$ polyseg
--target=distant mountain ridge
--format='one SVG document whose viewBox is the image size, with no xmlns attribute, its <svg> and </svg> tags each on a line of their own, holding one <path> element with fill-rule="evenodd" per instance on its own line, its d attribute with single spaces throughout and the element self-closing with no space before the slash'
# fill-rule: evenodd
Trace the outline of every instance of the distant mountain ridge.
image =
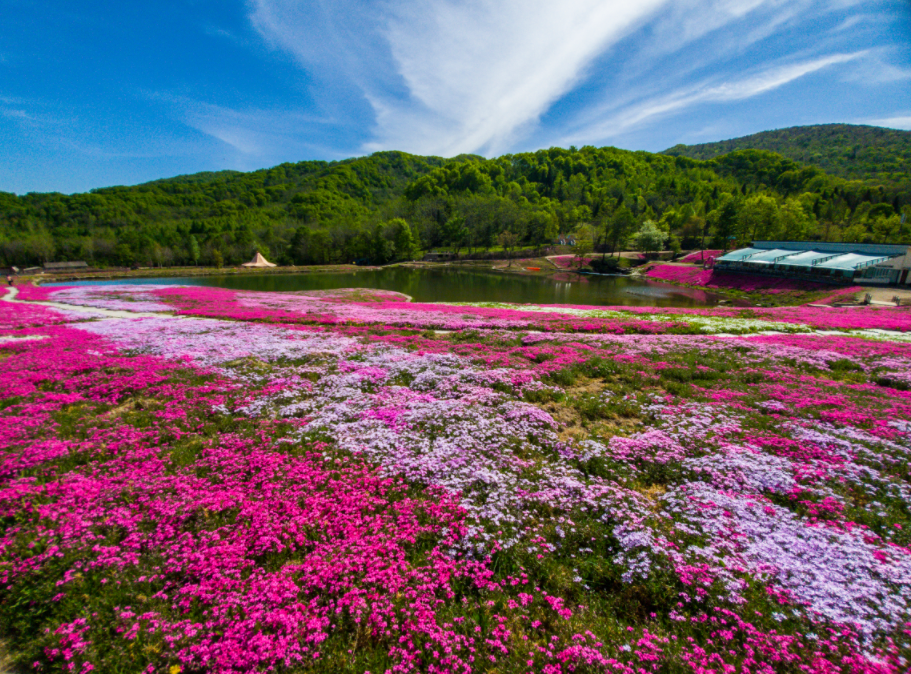
<svg viewBox="0 0 911 674">
<path fill-rule="evenodd" d="M 850 180 L 862 181 L 871 185 L 904 186 L 911 188 L 911 132 L 872 126 L 844 124 L 825 124 L 823 125 L 800 126 L 768 131 L 723 141 L 691 145 L 680 144 L 666 150 L 662 154 L 708 160 L 739 150 L 754 149 L 772 151 L 794 161 L 817 167 L 830 174 Z"/>
</svg>

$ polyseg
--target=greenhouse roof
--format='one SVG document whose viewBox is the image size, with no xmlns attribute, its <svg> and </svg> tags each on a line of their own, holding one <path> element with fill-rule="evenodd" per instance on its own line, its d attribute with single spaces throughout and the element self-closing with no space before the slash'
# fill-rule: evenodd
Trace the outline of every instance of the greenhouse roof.
<svg viewBox="0 0 911 674">
<path fill-rule="evenodd" d="M 732 251 L 716 259 L 716 262 L 721 261 L 737 262 L 743 260 L 751 255 L 761 252 L 763 250 L 756 248 L 745 248 Z"/>
<path fill-rule="evenodd" d="M 743 261 L 750 263 L 771 264 L 782 258 L 794 255 L 796 251 L 784 249 L 773 249 L 758 252 L 749 256 L 749 258 Z"/>
<path fill-rule="evenodd" d="M 854 270 L 887 260 L 890 256 L 883 256 L 863 255 L 855 253 L 844 254 L 839 256 L 818 264 L 818 268 L 845 270 Z"/>
<path fill-rule="evenodd" d="M 788 249 L 796 252 L 809 251 L 818 251 L 836 254 L 848 254 L 852 253 L 875 256 L 887 256 L 904 255 L 911 247 L 906 244 L 877 244 L 855 243 L 836 243 L 813 241 L 766 241 L 756 240 L 751 243 L 751 247 L 765 250 L 778 249 Z"/>
<path fill-rule="evenodd" d="M 795 266 L 811 266 L 832 258 L 839 257 L 838 253 L 824 252 L 813 250 L 796 253 L 778 261 L 778 265 Z"/>
</svg>

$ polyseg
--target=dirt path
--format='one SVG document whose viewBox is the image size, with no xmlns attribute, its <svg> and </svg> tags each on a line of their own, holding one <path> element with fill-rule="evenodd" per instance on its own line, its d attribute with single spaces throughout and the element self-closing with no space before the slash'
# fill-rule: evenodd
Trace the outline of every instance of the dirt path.
<svg viewBox="0 0 911 674">
<path fill-rule="evenodd" d="M 194 319 L 197 317 L 185 316 L 176 316 L 172 314 L 160 312 L 133 312 L 121 310 L 113 310 L 89 307 L 49 301 L 28 301 L 16 299 L 19 292 L 17 287 L 6 288 L 6 292 L 0 300 L 12 303 L 46 306 L 73 313 L 86 313 L 88 318 L 94 317 L 117 318 L 166 317 L 175 318 Z"/>
<path fill-rule="evenodd" d="M 862 298 L 865 294 L 870 293 L 873 304 L 881 304 L 895 306 L 895 302 L 893 298 L 897 297 L 901 300 L 901 304 L 904 305 L 911 303 L 911 288 L 887 287 L 870 288 L 866 287 L 858 293 L 858 297 Z"/>
</svg>

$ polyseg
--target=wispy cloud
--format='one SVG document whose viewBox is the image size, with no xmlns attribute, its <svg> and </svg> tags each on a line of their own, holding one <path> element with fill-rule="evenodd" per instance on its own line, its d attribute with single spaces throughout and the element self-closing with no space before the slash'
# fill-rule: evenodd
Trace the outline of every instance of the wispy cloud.
<svg viewBox="0 0 911 674">
<path fill-rule="evenodd" d="M 839 53 L 800 59 L 792 54 L 792 65 L 759 67 L 757 73 L 718 84 L 694 86 L 686 76 L 740 55 L 752 45 L 836 6 L 844 8 L 846 0 L 563 0 L 396 0 L 249 0 L 253 25 L 270 44 L 290 54 L 320 82 L 319 92 L 368 101 L 373 114 L 374 133 L 365 150 L 392 148 L 448 156 L 464 152 L 499 153 L 515 145 L 560 98 L 589 81 L 598 81 L 605 54 L 614 56 L 627 75 L 613 78 L 624 91 L 611 93 L 611 100 L 626 99 L 630 107 L 614 115 L 608 123 L 627 127 L 702 102 L 740 100 L 767 92 L 815 70 L 855 59 L 859 55 Z M 658 65 L 711 36 L 711 48 L 678 60 L 670 73 L 656 73 Z M 644 81 L 677 77 L 674 94 L 650 91 Z M 605 122 L 582 124 L 585 114 L 578 115 L 577 128 L 597 135 L 608 128 Z M 605 105 L 590 101 L 589 117 Z M 640 36 L 633 49 L 626 43 L 634 34 Z"/>
<path fill-rule="evenodd" d="M 0 95 L 0 116 L 15 122 L 24 127 L 35 128 L 42 128 L 59 127 L 69 119 L 48 112 L 49 105 L 45 102 L 38 100 L 12 96 Z"/>
<path fill-rule="evenodd" d="M 0 115 L 12 119 L 27 121 L 34 121 L 34 118 L 25 111 L 20 109 L 0 107 Z"/>
<path fill-rule="evenodd" d="M 346 0 L 331 3 L 284 0 L 253 0 L 252 20 L 263 35 L 328 81 L 336 73 L 357 86 L 370 103 L 376 115 L 376 138 L 369 148 L 392 147 L 448 155 L 469 151 L 500 149 L 510 142 L 515 132 L 534 120 L 581 79 L 587 66 L 603 50 L 646 21 L 669 0 L 641 0 L 637 3 L 615 0 L 566 0 L 559 4 L 544 0 L 474 0 L 458 3 L 448 0 L 415 0 L 390 4 L 383 2 L 357 3 Z"/>
<path fill-rule="evenodd" d="M 870 51 L 869 57 L 855 64 L 844 76 L 845 81 L 867 86 L 878 84 L 890 84 L 911 79 L 911 68 L 898 66 L 891 63 L 889 50 L 880 48 Z"/>
<path fill-rule="evenodd" d="M 830 31 L 833 33 L 840 33 L 854 28 L 858 26 L 871 21 L 875 18 L 871 15 L 858 14 L 853 16 L 848 17 Z"/>
<path fill-rule="evenodd" d="M 386 32 L 397 67 L 411 94 L 403 100 L 370 96 L 376 108 L 383 110 L 377 147 L 405 142 L 418 129 L 422 145 L 434 141 L 442 154 L 481 150 L 500 152 L 513 140 L 514 133 L 536 120 L 551 104 L 580 81 L 592 59 L 647 20 L 667 2 L 663 0 L 641 0 L 637 3 L 596 0 L 571 0 L 556 4 L 548 0 L 455 3 L 430 1 L 403 5 L 392 15 Z"/>
<path fill-rule="evenodd" d="M 315 156 L 330 157 L 338 154 L 321 140 L 325 134 L 319 133 L 333 120 L 291 111 L 271 110 L 254 108 L 239 110 L 205 103 L 182 97 L 157 96 L 169 99 L 178 112 L 178 116 L 185 124 L 231 148 L 235 165 L 243 168 L 260 166 L 264 163 L 284 161 L 303 156 Z"/>
<path fill-rule="evenodd" d="M 340 79 L 353 84 L 369 102 L 375 114 L 375 139 L 368 148 L 389 147 L 448 155 L 468 151 L 501 149 L 522 126 L 532 122 L 581 78 L 587 65 L 604 49 L 648 18 L 668 0 L 641 0 L 637 3 L 603 0 L 567 0 L 559 4 L 544 0 L 474 0 L 458 3 L 448 0 L 415 0 L 397 3 L 340 1 L 331 3 L 284 0 L 254 0 L 252 18 L 255 26 L 275 45 L 287 50 L 331 87 L 337 87 Z"/>
<path fill-rule="evenodd" d="M 22 105 L 27 103 L 27 99 L 19 97 L 12 97 L 0 95 L 0 104 L 13 105 Z"/>
<path fill-rule="evenodd" d="M 206 36 L 216 38 L 228 40 L 228 41 L 240 44 L 241 40 L 233 32 L 215 25 L 207 24 L 202 27 L 202 31 Z"/>
<path fill-rule="evenodd" d="M 835 54 L 816 59 L 771 68 L 744 78 L 720 83 L 705 83 L 627 106 L 609 113 L 601 120 L 584 125 L 560 139 L 564 143 L 589 142 L 612 138 L 653 120 L 699 104 L 741 101 L 776 89 L 802 77 L 832 65 L 849 62 L 862 57 L 866 52 L 861 51 L 850 54 Z"/>
<path fill-rule="evenodd" d="M 884 118 L 868 120 L 863 123 L 895 129 L 911 130 L 911 114 L 901 115 Z"/>
</svg>

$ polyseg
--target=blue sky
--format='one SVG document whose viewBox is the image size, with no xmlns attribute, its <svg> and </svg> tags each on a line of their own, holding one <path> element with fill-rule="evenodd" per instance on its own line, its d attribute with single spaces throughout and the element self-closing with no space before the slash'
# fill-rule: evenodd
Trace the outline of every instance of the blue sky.
<svg viewBox="0 0 911 674">
<path fill-rule="evenodd" d="M 719 140 L 786 126 L 834 122 L 865 123 L 911 130 L 911 2 L 904 0 L 350 0 L 158 0 L 152 3 L 115 3 L 98 0 L 4 0 L 0 5 L 0 191 L 75 191 L 209 170 L 248 170 L 308 159 L 340 159 L 388 148 L 447 157 L 468 151 L 488 156 L 553 146 L 612 145 L 629 149 L 659 151 L 676 144 Z"/>
</svg>

